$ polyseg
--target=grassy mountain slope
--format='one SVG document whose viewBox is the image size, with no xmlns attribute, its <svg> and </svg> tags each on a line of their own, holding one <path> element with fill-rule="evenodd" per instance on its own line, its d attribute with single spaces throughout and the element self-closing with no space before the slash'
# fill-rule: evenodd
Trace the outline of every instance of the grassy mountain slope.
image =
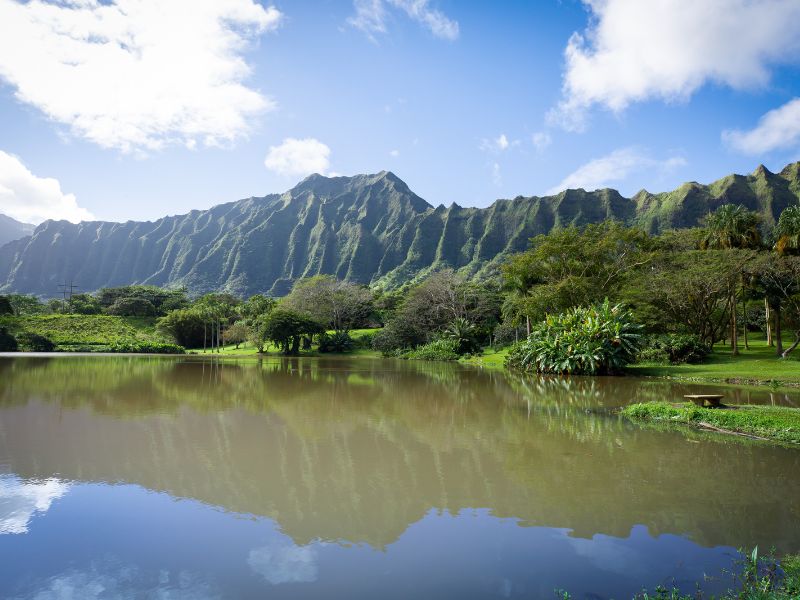
<svg viewBox="0 0 800 600">
<path fill-rule="evenodd" d="M 760 166 L 751 176 L 731 175 L 709 185 L 688 183 L 671 192 L 655 194 L 643 191 L 627 199 L 614 190 L 567 190 L 553 196 L 499 200 L 487 208 L 432 207 L 391 172 L 345 177 L 310 176 L 284 194 L 242 200 L 151 222 L 44 222 L 29 236 L 0 247 L 0 290 L 53 295 L 62 280 L 72 280 L 84 290 L 130 283 L 184 285 L 196 292 L 224 289 L 241 295 L 262 292 L 278 295 L 286 293 L 297 278 L 326 273 L 359 282 L 395 286 L 435 268 L 450 267 L 472 274 L 490 272 L 505 255 L 525 249 L 532 236 L 574 223 L 580 225 L 612 218 L 654 231 L 697 225 L 706 214 L 724 203 L 742 204 L 761 213 L 767 226 L 775 223 L 784 207 L 800 202 L 800 163 L 791 164 L 777 175 Z"/>
</svg>

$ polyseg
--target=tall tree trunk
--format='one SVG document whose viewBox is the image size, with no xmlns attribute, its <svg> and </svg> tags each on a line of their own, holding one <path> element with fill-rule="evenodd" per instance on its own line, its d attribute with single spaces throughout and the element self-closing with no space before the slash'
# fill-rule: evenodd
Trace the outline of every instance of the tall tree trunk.
<svg viewBox="0 0 800 600">
<path fill-rule="evenodd" d="M 526 326 L 527 336 L 529 337 L 531 333 L 531 326 L 530 319 L 529 315 L 526 314 Z"/>
<path fill-rule="evenodd" d="M 764 301 L 765 303 L 765 316 L 766 330 L 767 342 L 768 346 L 773 346 L 774 343 L 772 338 L 772 334 L 771 313 L 768 298 L 765 297 Z"/>
<path fill-rule="evenodd" d="M 731 351 L 733 357 L 739 355 L 738 344 L 737 309 L 737 305 L 735 295 L 732 295 L 730 303 L 731 311 Z"/>
<path fill-rule="evenodd" d="M 204 322 L 204 336 L 203 349 L 203 353 L 206 353 L 207 339 L 207 325 L 205 321 Z"/>
<path fill-rule="evenodd" d="M 775 327 L 775 342 L 776 352 L 777 356 L 782 356 L 783 352 L 782 338 L 781 319 L 781 310 L 779 306 L 776 306 L 772 312 L 774 313 Z"/>
<path fill-rule="evenodd" d="M 743 325 L 743 329 L 745 349 L 749 350 L 748 335 L 748 329 L 747 308 L 746 304 L 745 291 L 743 286 L 742 291 Z"/>
</svg>

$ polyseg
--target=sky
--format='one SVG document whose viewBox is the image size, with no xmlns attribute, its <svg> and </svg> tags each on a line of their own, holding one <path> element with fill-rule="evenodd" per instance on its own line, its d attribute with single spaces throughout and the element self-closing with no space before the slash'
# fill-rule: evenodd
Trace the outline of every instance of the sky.
<svg viewBox="0 0 800 600">
<path fill-rule="evenodd" d="M 761 162 L 774 172 L 800 157 L 800 1 L 791 0 L 285 0 L 0 0 L 0 212 L 30 224 L 47 220 L 151 220 L 246 197 L 286 191 L 308 174 L 347 175 L 391 170 L 432 205 L 487 206 L 499 198 L 551 194 L 566 188 L 615 188 L 629 196 L 643 188 L 654 192 L 672 189 L 685 181 L 710 182 L 732 172 L 749 173 Z"/>
</svg>

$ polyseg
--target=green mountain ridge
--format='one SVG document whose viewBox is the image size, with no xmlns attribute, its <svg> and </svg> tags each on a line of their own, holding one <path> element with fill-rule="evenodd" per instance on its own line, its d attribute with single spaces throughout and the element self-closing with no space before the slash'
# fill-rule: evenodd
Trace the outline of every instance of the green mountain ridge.
<svg viewBox="0 0 800 600">
<path fill-rule="evenodd" d="M 32 234 L 0 246 L 0 290 L 54 296 L 60 283 L 71 280 L 83 290 L 134 283 L 187 287 L 194 293 L 223 289 L 243 296 L 258 292 L 285 295 L 296 279 L 324 273 L 367 284 L 394 287 L 434 269 L 450 267 L 470 275 L 490 274 L 505 256 L 526 249 L 530 238 L 559 226 L 582 225 L 612 218 L 653 232 L 698 225 L 706 214 L 725 203 L 741 204 L 761 214 L 766 227 L 772 226 L 786 207 L 800 203 L 800 161 L 774 174 L 761 165 L 750 176 L 730 175 L 708 185 L 689 182 L 672 191 L 654 194 L 643 190 L 629 199 L 612 189 L 595 190 L 569 189 L 552 196 L 498 200 L 486 208 L 431 206 L 391 172 L 345 177 L 309 176 L 287 192 L 240 200 L 150 222 L 84 222 L 48 221 L 38 226 Z"/>
</svg>

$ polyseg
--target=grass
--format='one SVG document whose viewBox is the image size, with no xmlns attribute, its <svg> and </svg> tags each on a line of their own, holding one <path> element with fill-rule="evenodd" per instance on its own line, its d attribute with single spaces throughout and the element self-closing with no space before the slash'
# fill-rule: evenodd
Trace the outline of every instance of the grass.
<svg viewBox="0 0 800 600">
<path fill-rule="evenodd" d="M 800 446 L 800 410 L 791 407 L 769 406 L 740 406 L 729 409 L 720 409 L 702 408 L 690 403 L 676 405 L 666 402 L 658 401 L 630 405 L 621 410 L 621 414 L 635 421 L 641 422 L 705 428 L 709 425 L 713 427 L 761 438 L 775 442 Z"/>
<path fill-rule="evenodd" d="M 7 316 L 0 318 L 0 327 L 7 327 L 14 334 L 26 332 L 39 334 L 48 338 L 55 343 L 60 350 L 92 349 L 109 346 L 113 344 L 132 344 L 144 342 L 167 342 L 155 329 L 155 318 L 137 317 L 124 317 L 101 315 L 55 315 Z"/>
<path fill-rule="evenodd" d="M 750 341 L 750 349 L 745 349 L 742 340 L 739 356 L 731 356 L 730 346 L 716 345 L 713 353 L 702 364 L 662 365 L 642 364 L 629 366 L 627 371 L 630 375 L 663 377 L 674 379 L 757 385 L 767 384 L 779 387 L 800 387 L 800 349 L 796 350 L 797 355 L 791 355 L 786 359 L 780 359 L 775 356 L 775 348 L 767 345 L 763 336 Z M 787 339 L 785 345 L 792 343 Z"/>
<path fill-rule="evenodd" d="M 503 368 L 506 356 L 511 348 L 509 346 L 498 350 L 493 348 L 485 348 L 481 353 L 460 359 L 460 362 L 467 364 L 489 368 Z"/>
</svg>

